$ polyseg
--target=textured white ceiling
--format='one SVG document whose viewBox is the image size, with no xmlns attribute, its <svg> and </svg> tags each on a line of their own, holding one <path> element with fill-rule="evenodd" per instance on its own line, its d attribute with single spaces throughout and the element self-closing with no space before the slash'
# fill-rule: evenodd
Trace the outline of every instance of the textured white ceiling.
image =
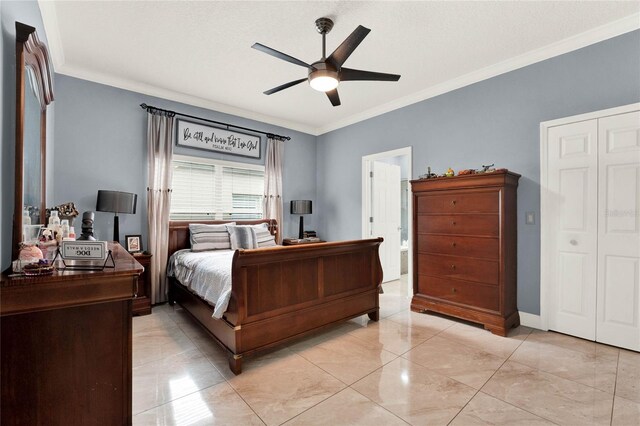
<svg viewBox="0 0 640 426">
<path fill-rule="evenodd" d="M 318 134 L 535 61 L 640 27 L 640 2 L 587 2 L 541 1 L 537 2 L 377 1 L 288 1 L 41 1 L 40 5 L 56 72 L 185 102 Z M 344 65 L 350 68 L 401 74 L 400 82 L 344 82 L 338 87 L 342 105 L 333 108 L 325 95 L 312 89 L 305 83 L 270 96 L 262 95 L 263 91 L 307 75 L 304 68 L 282 61 L 250 48 L 256 41 L 308 62 L 318 60 L 321 55 L 321 36 L 315 31 L 314 20 L 322 15 L 332 18 L 336 24 L 327 38 L 327 52 L 331 52 L 360 24 L 373 30 Z"/>
</svg>

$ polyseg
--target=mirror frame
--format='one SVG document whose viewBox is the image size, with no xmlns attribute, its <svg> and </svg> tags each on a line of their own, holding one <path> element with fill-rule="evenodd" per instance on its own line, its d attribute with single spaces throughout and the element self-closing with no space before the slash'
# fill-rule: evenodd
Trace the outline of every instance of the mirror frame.
<svg viewBox="0 0 640 426">
<path fill-rule="evenodd" d="M 24 96 L 26 66 L 32 68 L 35 77 L 33 80 L 37 86 L 41 113 L 40 118 L 41 179 L 40 222 L 44 223 L 46 212 L 46 138 L 47 106 L 54 100 L 52 86 L 52 70 L 50 65 L 48 49 L 38 38 L 35 28 L 16 21 L 16 103 L 15 180 L 13 229 L 12 248 L 12 259 L 18 259 L 19 244 L 22 239 L 22 214 L 24 200 L 23 196 L 24 150 L 24 128 L 25 122 L 24 111 L 25 101 Z"/>
</svg>

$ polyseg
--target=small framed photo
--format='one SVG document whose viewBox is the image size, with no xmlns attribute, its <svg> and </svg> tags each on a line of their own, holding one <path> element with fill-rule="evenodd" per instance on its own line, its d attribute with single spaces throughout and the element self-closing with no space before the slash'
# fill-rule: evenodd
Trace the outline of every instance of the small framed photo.
<svg viewBox="0 0 640 426">
<path fill-rule="evenodd" d="M 131 253 L 135 253 L 143 251 L 141 239 L 141 235 L 126 235 L 125 238 L 126 246 L 126 250 Z"/>
</svg>

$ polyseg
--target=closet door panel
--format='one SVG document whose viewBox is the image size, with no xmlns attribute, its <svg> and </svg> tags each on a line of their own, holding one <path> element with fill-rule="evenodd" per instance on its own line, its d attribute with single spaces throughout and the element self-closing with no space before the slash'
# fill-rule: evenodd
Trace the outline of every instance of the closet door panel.
<svg viewBox="0 0 640 426">
<path fill-rule="evenodd" d="M 550 285 L 549 328 L 554 330 L 592 340 L 595 339 L 596 326 L 597 219 L 598 191 L 598 141 L 597 120 L 589 120 L 550 128 L 548 134 L 548 193 L 551 198 L 549 215 L 545 216 L 546 225 L 552 229 L 551 253 L 549 257 L 550 275 Z"/>
<path fill-rule="evenodd" d="M 599 188 L 598 225 L 597 341 L 640 351 L 640 111 L 599 119 L 599 165 L 598 182 Z"/>
</svg>

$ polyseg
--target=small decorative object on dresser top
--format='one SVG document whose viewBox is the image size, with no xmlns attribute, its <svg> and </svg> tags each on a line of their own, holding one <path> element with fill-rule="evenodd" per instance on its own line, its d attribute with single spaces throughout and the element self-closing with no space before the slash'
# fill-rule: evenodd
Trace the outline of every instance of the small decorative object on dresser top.
<svg viewBox="0 0 640 426">
<path fill-rule="evenodd" d="M 519 317 L 516 304 L 517 248 L 516 192 L 520 175 L 504 170 L 466 175 L 451 178 L 437 178 L 412 181 L 413 205 L 413 223 L 414 295 L 410 306 L 413 311 L 433 311 L 480 323 L 493 333 L 505 336 L 510 328 L 519 325 Z"/>
<path fill-rule="evenodd" d="M 132 308 L 133 315 L 139 316 L 140 315 L 147 315 L 152 313 L 151 300 L 151 261 L 152 255 L 146 252 L 141 252 L 139 253 L 134 253 L 133 255 L 136 261 L 144 267 L 144 271 L 139 275 L 138 279 L 137 292 L 133 301 L 133 310 Z"/>
</svg>

